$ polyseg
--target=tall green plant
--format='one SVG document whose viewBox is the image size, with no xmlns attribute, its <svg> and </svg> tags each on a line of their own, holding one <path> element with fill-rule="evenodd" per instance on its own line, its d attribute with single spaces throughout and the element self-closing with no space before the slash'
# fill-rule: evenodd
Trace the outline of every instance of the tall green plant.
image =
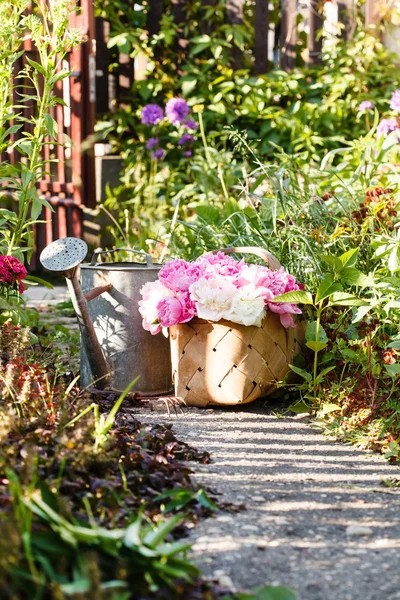
<svg viewBox="0 0 400 600">
<path fill-rule="evenodd" d="M 69 51 L 83 40 L 80 33 L 69 26 L 69 16 L 77 9 L 74 0 L 19 0 L 15 2 L 0 0 L 0 63 L 0 145 L 9 152 L 17 150 L 21 157 L 20 162 L 12 165 L 8 161 L 0 163 L 0 186 L 17 201 L 17 213 L 0 208 L 2 230 L 1 251 L 22 258 L 22 253 L 27 252 L 29 257 L 33 250 L 33 227 L 40 215 L 44 206 L 51 207 L 38 191 L 38 184 L 48 168 L 50 160 L 43 157 L 46 144 L 56 144 L 65 142 L 59 135 L 57 124 L 50 114 L 51 108 L 64 101 L 55 95 L 55 86 L 69 75 L 69 70 L 62 67 L 62 62 Z M 31 59 L 22 48 L 23 39 L 31 39 L 38 56 L 38 61 Z M 16 76 L 12 77 L 15 61 L 24 55 L 24 66 Z M 34 108 L 32 117 L 26 117 L 23 110 L 28 104 Z M 18 139 L 11 143 L 11 134 L 18 134 Z"/>
</svg>

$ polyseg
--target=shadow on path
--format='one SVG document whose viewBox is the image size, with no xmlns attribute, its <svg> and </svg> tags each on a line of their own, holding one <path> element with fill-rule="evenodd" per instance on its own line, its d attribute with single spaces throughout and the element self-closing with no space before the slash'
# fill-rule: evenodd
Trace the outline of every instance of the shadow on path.
<svg viewBox="0 0 400 600">
<path fill-rule="evenodd" d="M 201 522 L 192 535 L 192 556 L 207 575 L 230 579 L 239 590 L 269 584 L 290 585 L 296 592 L 299 600 L 400 600 L 400 576 L 399 559 L 400 537 L 400 491 L 392 491 L 380 484 L 383 479 L 400 476 L 400 469 L 386 464 L 380 457 L 362 452 L 323 436 L 308 424 L 308 418 L 277 418 L 269 413 L 262 402 L 245 406 L 225 409 L 206 410 L 189 408 L 182 415 L 166 417 L 155 403 L 154 411 L 137 409 L 141 421 L 171 422 L 180 438 L 202 450 L 210 450 L 213 461 L 210 465 L 193 466 L 198 482 L 219 492 L 223 501 L 246 505 L 247 510 L 236 514 L 219 512 L 215 518 Z M 349 535 L 348 526 L 363 526 L 364 535 Z"/>
</svg>

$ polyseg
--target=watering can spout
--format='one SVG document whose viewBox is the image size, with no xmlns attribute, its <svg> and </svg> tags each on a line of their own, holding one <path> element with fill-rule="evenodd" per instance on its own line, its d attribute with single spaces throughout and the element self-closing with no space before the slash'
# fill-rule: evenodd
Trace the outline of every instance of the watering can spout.
<svg viewBox="0 0 400 600">
<path fill-rule="evenodd" d="M 93 378 L 97 388 L 104 389 L 109 381 L 110 377 L 110 369 L 106 361 L 100 345 L 89 313 L 87 301 L 79 282 L 78 273 L 79 266 L 86 256 L 88 251 L 87 245 L 83 240 L 68 237 L 54 241 L 43 250 L 40 256 L 40 262 L 47 270 L 60 273 L 65 276 L 74 308 L 76 312 L 80 329 L 82 343 L 86 348 Z M 108 285 L 92 291 L 90 298 L 109 290 L 113 286 Z"/>
</svg>

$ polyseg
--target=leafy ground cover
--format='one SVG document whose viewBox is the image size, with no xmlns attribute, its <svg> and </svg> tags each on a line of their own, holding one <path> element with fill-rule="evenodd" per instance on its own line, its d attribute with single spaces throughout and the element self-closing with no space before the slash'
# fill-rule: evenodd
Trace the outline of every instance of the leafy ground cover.
<svg viewBox="0 0 400 600">
<path fill-rule="evenodd" d="M 0 445 L 0 518 L 3 535 L 0 544 L 0 594 L 3 599 L 14 598 L 111 598 L 115 600 L 134 598 L 185 598 L 206 600 L 242 598 L 293 599 L 289 590 L 271 588 L 252 595 L 237 596 L 201 578 L 200 571 L 186 559 L 188 531 L 201 519 L 208 517 L 221 507 L 231 511 L 240 510 L 240 506 L 218 506 L 216 497 L 192 483 L 189 463 L 194 461 L 205 464 L 211 460 L 207 452 L 200 453 L 176 438 L 170 426 L 153 424 L 145 427 L 125 409 L 117 413 L 118 404 L 135 402 L 134 393 L 117 398 L 114 393 L 101 397 L 94 391 L 78 391 L 76 378 L 68 363 L 62 360 L 63 351 L 55 346 L 49 347 L 49 337 L 55 338 L 55 330 L 44 330 L 39 321 L 33 331 L 7 322 L 1 328 L 0 404 L 1 420 Z"/>
</svg>

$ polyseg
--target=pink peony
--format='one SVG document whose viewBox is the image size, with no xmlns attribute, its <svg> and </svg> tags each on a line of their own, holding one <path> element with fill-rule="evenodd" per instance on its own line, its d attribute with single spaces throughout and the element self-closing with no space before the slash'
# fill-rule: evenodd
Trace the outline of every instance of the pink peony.
<svg viewBox="0 0 400 600">
<path fill-rule="evenodd" d="M 239 262 L 233 258 L 219 251 L 217 254 L 209 254 L 199 257 L 194 264 L 199 266 L 202 270 L 203 274 L 206 278 L 212 277 L 218 275 L 229 277 L 235 277 L 240 274 L 244 263 L 244 259 Z"/>
<path fill-rule="evenodd" d="M 190 286 L 202 276 L 202 269 L 195 263 L 189 263 L 182 259 L 176 259 L 166 263 L 159 272 L 159 280 L 164 286 L 174 292 L 187 292 Z"/>
<path fill-rule="evenodd" d="M 190 296 L 190 292 L 182 292 L 177 294 L 177 296 L 181 304 L 182 308 L 182 313 L 179 322 L 181 323 L 185 323 L 189 321 L 197 315 L 196 307 Z"/>
<path fill-rule="evenodd" d="M 181 321 L 180 320 L 182 313 L 182 304 L 177 298 L 173 297 L 165 297 L 157 304 L 158 320 L 162 327 L 169 327 L 176 324 Z"/>
<path fill-rule="evenodd" d="M 145 284 L 141 289 L 142 299 L 139 303 L 139 310 L 143 318 L 143 327 L 154 334 L 159 332 L 162 327 L 169 327 L 178 323 L 185 323 L 197 316 L 210 321 L 217 321 L 224 319 L 243 324 L 260 326 L 267 308 L 280 316 L 283 327 L 295 327 L 292 314 L 301 314 L 301 310 L 293 303 L 275 303 L 270 301 L 287 292 L 303 289 L 303 286 L 297 283 L 294 277 L 281 268 L 272 272 L 268 267 L 259 265 L 248 265 L 222 253 L 218 253 L 205 255 L 190 263 L 182 259 L 176 259 L 169 262 L 160 270 L 158 281 Z"/>
</svg>

